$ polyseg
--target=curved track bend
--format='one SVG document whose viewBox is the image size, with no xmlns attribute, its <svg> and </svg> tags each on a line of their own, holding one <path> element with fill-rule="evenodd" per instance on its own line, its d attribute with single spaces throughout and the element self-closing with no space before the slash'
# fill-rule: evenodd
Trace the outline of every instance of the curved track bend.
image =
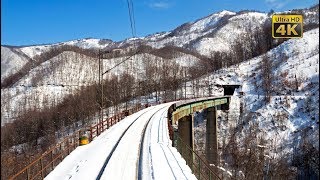
<svg viewBox="0 0 320 180">
<path fill-rule="evenodd" d="M 150 107 L 129 116 L 124 119 L 97 137 L 90 143 L 84 146 L 80 146 L 64 159 L 45 179 L 72 179 L 76 180 L 81 179 L 91 180 L 98 179 L 196 179 L 187 165 L 175 148 L 171 147 L 171 141 L 169 138 L 166 115 L 169 107 L 172 103 L 167 103 Z"/>
</svg>

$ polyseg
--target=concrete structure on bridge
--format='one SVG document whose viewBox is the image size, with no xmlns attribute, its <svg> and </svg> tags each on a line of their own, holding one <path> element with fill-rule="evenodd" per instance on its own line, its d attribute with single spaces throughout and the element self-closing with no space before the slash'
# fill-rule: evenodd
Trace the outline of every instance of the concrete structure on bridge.
<svg viewBox="0 0 320 180">
<path fill-rule="evenodd" d="M 171 124 L 175 129 L 175 131 L 180 137 L 184 143 L 185 143 L 194 151 L 194 120 L 193 113 L 205 109 L 207 110 L 206 135 L 206 149 L 205 147 L 206 157 L 207 161 L 211 164 L 218 164 L 218 148 L 217 125 L 217 120 L 216 113 L 217 109 L 228 110 L 230 100 L 230 96 L 224 96 L 222 97 L 208 98 L 196 99 L 185 102 L 178 103 L 174 105 L 169 110 L 168 117 Z"/>
</svg>

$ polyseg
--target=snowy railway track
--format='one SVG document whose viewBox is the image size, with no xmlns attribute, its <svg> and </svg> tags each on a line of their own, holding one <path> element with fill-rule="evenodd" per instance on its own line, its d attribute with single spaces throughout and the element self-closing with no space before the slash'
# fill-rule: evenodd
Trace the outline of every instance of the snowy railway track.
<svg viewBox="0 0 320 180">
<path fill-rule="evenodd" d="M 142 114 L 130 125 L 121 138 L 114 149 L 113 153 L 105 164 L 102 171 L 101 170 L 97 179 L 139 179 L 143 179 L 139 175 L 140 169 L 144 162 L 141 157 L 147 152 L 142 149 L 144 140 L 142 140 L 146 138 L 146 130 L 150 122 L 155 116 L 160 111 L 171 106 L 168 104 L 162 104 L 164 105 L 159 105 L 152 109 Z"/>
<path fill-rule="evenodd" d="M 161 110 L 167 107 L 164 107 L 158 110 L 150 117 L 143 130 L 143 134 L 141 140 L 141 142 L 139 150 L 139 156 L 138 167 L 137 165 L 138 169 L 137 168 L 138 172 L 138 180 L 141 180 L 142 178 L 143 164 L 144 166 L 143 157 L 144 152 L 145 154 L 144 147 L 145 146 L 144 142 L 146 135 L 146 131 L 148 126 L 149 126 L 151 119 L 153 119 L 156 113 L 157 113 Z"/>
<path fill-rule="evenodd" d="M 178 161 L 171 148 L 169 148 L 167 147 L 171 145 L 170 144 L 169 142 L 165 143 L 164 144 L 165 140 L 170 140 L 168 132 L 166 130 L 168 129 L 167 124 L 167 123 L 164 116 L 161 117 L 163 118 L 159 121 L 158 136 L 158 143 L 159 143 L 163 153 L 164 154 L 167 161 L 168 162 L 169 162 L 168 157 L 168 155 L 166 155 L 166 152 L 164 148 L 166 148 L 168 149 L 170 153 L 169 156 L 173 157 L 173 158 L 178 165 L 182 173 L 187 180 L 187 177 L 183 171 L 182 167 L 180 166 Z M 174 167 L 168 163 L 168 164 L 170 167 L 172 173 L 175 178 L 175 179 L 179 179 L 175 176 L 174 171 Z M 161 136 L 161 140 L 160 142 L 160 138 Z M 159 124 L 162 123 L 161 125 Z M 161 131 L 160 129 L 161 126 Z"/>
<path fill-rule="evenodd" d="M 139 180 L 144 179 L 197 179 L 193 176 L 190 176 L 190 171 L 191 171 L 174 147 L 171 146 L 171 141 L 169 137 L 168 126 L 166 117 L 165 113 L 169 112 L 168 111 L 168 107 L 154 115 L 148 124 L 145 133 L 145 138 L 142 143 L 143 147 L 141 147 L 143 152 L 140 156 L 140 170 L 138 178 Z"/>
<path fill-rule="evenodd" d="M 140 111 L 127 117 L 96 138 L 86 146 L 80 146 L 68 156 L 45 178 L 46 180 L 63 179 L 73 180 L 84 179 L 174 179 L 196 179 L 184 160 L 175 148 L 171 146 L 171 141 L 169 137 L 167 120 L 165 114 L 172 103 L 165 103 L 167 104 L 156 105 Z"/>
<path fill-rule="evenodd" d="M 147 111 L 143 113 L 136 118 L 135 119 L 122 134 L 119 138 L 116 143 L 107 157 L 105 162 L 100 171 L 96 179 L 96 180 L 100 180 L 106 167 L 109 162 L 109 161 L 119 144 L 125 134 L 128 130 L 140 117 L 148 112 L 149 111 Z"/>
</svg>

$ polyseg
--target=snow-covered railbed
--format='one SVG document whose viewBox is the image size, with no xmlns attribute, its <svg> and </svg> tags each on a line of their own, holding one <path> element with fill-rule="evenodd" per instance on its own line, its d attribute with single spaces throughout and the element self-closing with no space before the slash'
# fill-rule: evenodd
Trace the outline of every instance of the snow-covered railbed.
<svg viewBox="0 0 320 180">
<path fill-rule="evenodd" d="M 168 126 L 166 117 L 168 110 L 168 106 L 155 114 L 150 121 L 147 127 L 144 141 L 143 152 L 142 157 L 143 161 L 142 169 L 140 169 L 139 179 L 155 179 L 196 179 L 196 177 L 192 174 L 191 170 L 179 153 L 175 148 L 171 146 L 172 142 L 169 137 Z"/>
<path fill-rule="evenodd" d="M 166 112 L 172 103 L 167 103 L 148 108 L 127 117 L 106 131 L 96 138 L 88 145 L 78 147 L 59 164 L 45 179 L 122 179 L 137 179 L 139 174 L 141 179 L 196 179 L 187 165 L 175 148 L 171 147 L 171 142 L 169 138 L 166 116 Z M 140 152 L 145 157 L 141 162 L 143 164 L 139 166 L 139 160 Z M 143 167 L 149 170 L 142 170 L 137 167 Z M 142 139 L 146 140 L 142 146 Z M 140 151 L 141 145 L 144 150 Z M 141 137 L 145 134 L 144 138 Z"/>
<path fill-rule="evenodd" d="M 158 105 L 153 109 L 148 111 L 138 118 L 126 132 L 122 138 L 106 166 L 102 175 L 99 179 L 137 179 L 138 175 L 138 166 L 140 145 L 143 133 L 145 126 L 149 121 L 152 116 L 161 109 L 170 105 L 167 104 L 163 105 Z"/>
<path fill-rule="evenodd" d="M 126 130 L 138 117 L 147 112 L 155 108 L 156 107 L 150 107 L 131 115 L 127 117 L 110 128 L 97 137 L 91 142 L 87 145 L 78 147 L 65 158 L 45 179 L 96 179 L 108 156 L 112 151 L 114 147 L 123 134 Z"/>
</svg>

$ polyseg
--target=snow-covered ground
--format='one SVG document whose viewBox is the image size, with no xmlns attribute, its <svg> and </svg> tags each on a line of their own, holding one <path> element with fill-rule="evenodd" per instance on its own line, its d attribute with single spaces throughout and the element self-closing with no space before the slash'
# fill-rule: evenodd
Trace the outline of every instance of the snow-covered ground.
<svg viewBox="0 0 320 180">
<path fill-rule="evenodd" d="M 227 143 L 230 136 L 230 130 L 235 127 L 243 125 L 244 129 L 237 138 L 240 142 L 249 132 L 247 131 L 252 124 L 257 124 L 260 132 L 256 136 L 262 138 L 266 141 L 267 155 L 273 158 L 277 158 L 284 154 L 288 154 L 292 155 L 294 147 L 299 147 L 299 145 L 304 138 L 317 149 L 319 149 L 319 45 L 319 27 L 304 33 L 303 39 L 290 39 L 267 53 L 231 67 L 225 68 L 212 74 L 199 79 L 199 84 L 204 84 L 209 78 L 212 84 L 237 84 L 241 85 L 241 89 L 237 90 L 231 100 L 228 118 L 223 114 L 218 114 L 221 118 L 219 124 L 219 142 L 219 146 L 222 147 L 223 143 Z M 262 70 L 263 66 L 263 57 L 268 56 L 272 67 L 271 73 L 274 78 L 270 86 L 273 91 L 269 102 L 265 102 L 265 92 L 263 88 Z M 196 137 L 203 138 L 197 141 L 201 143 L 205 142 L 205 137 L 203 137 L 203 131 L 205 131 L 205 123 L 201 122 L 196 125 Z M 240 105 L 243 109 L 242 120 L 240 117 Z M 244 94 L 240 98 L 239 91 Z M 200 151 L 203 147 L 199 144 Z"/>
<path fill-rule="evenodd" d="M 232 47 L 236 41 L 245 39 L 243 34 L 262 28 L 264 23 L 269 19 L 269 15 L 266 13 L 252 11 L 232 12 L 224 10 L 199 19 L 193 22 L 189 22 L 169 32 L 156 33 L 147 37 L 131 38 L 118 42 L 106 39 L 99 39 L 89 38 L 51 44 L 26 46 L 24 47 L 7 47 L 1 46 L 1 80 L 4 80 L 8 75 L 16 73 L 27 61 L 31 61 L 35 56 L 40 55 L 53 49 L 65 45 L 74 46 L 85 49 L 105 49 L 121 48 L 123 52 L 128 51 L 134 43 L 149 45 L 155 48 L 164 47 L 170 45 L 186 48 L 206 56 L 210 57 L 212 53 L 217 51 L 226 52 L 232 51 Z M 59 103 L 64 96 L 74 92 L 82 86 L 89 85 L 97 81 L 98 77 L 96 72 L 98 66 L 97 59 L 89 57 L 85 55 L 73 52 L 63 52 L 57 56 L 47 60 L 31 70 L 10 88 L 1 90 L 2 97 L 1 104 L 2 111 L 1 118 L 5 120 L 0 123 L 2 124 L 13 121 L 18 114 L 19 104 L 29 101 L 32 106 L 36 106 L 40 109 L 44 106 L 41 102 L 54 102 Z M 168 62 L 168 60 L 157 56 L 145 53 L 138 55 L 114 69 L 104 76 L 119 75 L 125 72 L 130 74 L 139 79 L 146 74 L 141 72 L 143 67 L 148 62 L 156 63 L 160 68 L 162 64 L 157 62 Z M 178 56 L 170 60 L 170 63 L 174 62 L 182 67 L 190 67 L 200 60 L 191 54 L 180 53 Z M 318 17 L 317 8 L 311 10 L 307 8 L 302 12 L 306 14 L 305 21 L 305 26 L 309 23 L 318 23 Z M 103 66 L 105 71 L 106 70 L 128 57 L 119 57 L 104 60 Z M 200 90 L 193 89 L 191 93 L 193 97 L 202 96 L 205 94 L 213 95 L 214 89 L 209 92 L 209 88 Z M 40 100 L 29 95 L 38 92 L 43 92 L 45 100 Z M 17 86 L 34 86 L 31 88 L 22 88 Z M 59 94 L 58 97 L 49 94 Z M 21 93 L 25 95 L 16 96 Z M 254 38 L 249 35 L 247 38 Z M 10 97 L 8 102 L 6 97 Z M 183 94 L 181 90 L 179 94 Z"/>
<path fill-rule="evenodd" d="M 1 117 L 1 125 L 11 122 L 19 115 L 19 110 L 25 108 L 30 109 L 35 107 L 39 109 L 59 103 L 69 94 L 73 94 L 82 87 L 84 87 L 98 82 L 98 63 L 97 59 L 84 55 L 69 51 L 66 51 L 42 63 L 38 66 L 32 69 L 11 87 L 1 89 L 1 106 L 2 110 Z M 181 53 L 174 58 L 168 60 L 148 53 L 138 54 L 131 59 L 114 68 L 111 72 L 104 75 L 105 80 L 115 75 L 119 76 L 125 73 L 131 74 L 137 81 L 147 79 L 146 74 L 147 74 L 146 69 L 150 66 L 162 67 L 166 63 L 170 63 L 170 65 L 180 65 L 179 71 L 182 71 L 182 68 L 191 66 L 200 60 L 193 56 L 187 54 Z M 102 60 L 103 70 L 105 71 L 113 67 L 127 58 L 128 56 Z M 2 50 L 6 50 L 10 51 L 8 48 L 2 47 Z M 9 72 L 8 68 L 5 72 Z"/>
<path fill-rule="evenodd" d="M 187 165 L 175 148 L 172 147 L 172 142 L 169 137 L 168 130 L 167 116 L 168 108 L 164 108 L 159 111 L 151 120 L 147 127 L 146 131 L 146 135 L 143 144 L 144 144 L 143 149 L 142 167 L 141 177 L 148 180 L 151 179 L 196 179 Z"/>
<path fill-rule="evenodd" d="M 139 160 L 139 154 L 143 129 L 149 120 L 151 120 L 147 127 L 143 145 L 143 160 L 142 158 L 143 171 L 141 171 L 142 179 L 150 179 L 151 176 L 154 179 L 196 179 L 187 165 L 185 161 L 171 144 L 168 133 L 166 114 L 168 107 L 173 103 L 168 103 L 150 107 L 129 116 L 124 119 L 104 132 L 87 145 L 77 147 L 74 151 L 63 160 L 45 179 L 95 179 L 99 176 L 102 179 L 137 179 L 139 171 L 137 168 Z M 116 148 L 109 159 L 108 156 L 116 144 Z M 105 161 L 108 157 L 108 162 L 103 169 Z M 117 143 L 121 137 L 121 140 Z M 129 126 L 130 128 L 126 130 Z"/>
<path fill-rule="evenodd" d="M 28 61 L 25 57 L 21 56 L 20 56 L 11 50 L 10 48 L 1 46 L 1 82 L 10 75 L 11 75 L 20 70 Z"/>
</svg>

